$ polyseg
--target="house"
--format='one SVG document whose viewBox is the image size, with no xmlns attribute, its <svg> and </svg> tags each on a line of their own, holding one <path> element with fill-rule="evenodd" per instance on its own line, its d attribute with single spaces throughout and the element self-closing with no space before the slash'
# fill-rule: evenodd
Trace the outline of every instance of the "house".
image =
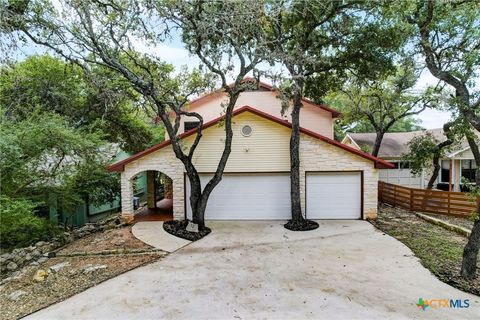
<svg viewBox="0 0 480 320">
<path fill-rule="evenodd" d="M 119 212 L 121 208 L 120 197 L 95 205 L 84 202 L 76 207 L 71 209 L 62 208 L 56 205 L 57 202 L 53 195 L 50 200 L 51 204 L 39 209 L 38 214 L 49 218 L 50 221 L 63 224 L 69 226 L 73 226 L 80 227 L 88 223 L 96 222 L 105 218 L 112 213 Z M 138 200 L 138 204 L 147 202 L 147 171 L 139 174 L 135 177 L 134 188 L 134 197 Z M 128 157 L 129 154 L 121 150 L 117 150 L 115 157 L 116 160 L 120 160 Z M 162 192 L 164 190 L 157 190 L 157 194 Z"/>
<path fill-rule="evenodd" d="M 416 176 L 411 173 L 408 162 L 402 161 L 403 155 L 409 152 L 408 143 L 413 137 L 423 135 L 428 132 L 439 141 L 444 141 L 446 138 L 443 133 L 443 129 L 432 129 L 410 132 L 398 132 L 386 133 L 383 139 L 378 156 L 394 164 L 394 168 L 379 171 L 379 179 L 385 182 L 417 188 L 426 188 L 431 174 L 428 170 L 424 170 L 420 175 Z M 465 139 L 441 160 L 441 168 L 434 187 L 444 190 L 460 191 L 464 188 L 460 185 L 462 176 L 473 183 L 475 180 L 475 175 L 476 167 L 474 158 L 467 141 Z M 376 133 L 348 133 L 341 142 L 356 149 L 372 149 L 376 137 Z"/>
<path fill-rule="evenodd" d="M 291 129 L 290 116 L 281 116 L 281 103 L 273 87 L 261 82 L 257 89 L 244 92 L 240 95 L 233 113 L 232 125 L 234 134 L 231 152 L 222 180 L 210 196 L 205 216 L 207 220 L 264 220 L 275 219 L 283 220 L 291 218 L 290 201 L 290 149 L 289 145 Z M 310 219 L 360 219 L 375 218 L 377 214 L 377 189 L 379 169 L 392 168 L 392 164 L 355 148 L 343 144 L 333 139 L 333 123 L 340 113 L 325 106 L 304 99 L 300 122 L 301 126 L 300 153 L 301 157 L 301 202 L 304 214 Z M 173 215 L 175 219 L 191 218 L 191 209 L 189 203 L 189 184 L 183 165 L 175 156 L 168 140 L 109 166 L 109 170 L 121 172 L 122 196 L 122 215 L 127 220 L 132 220 L 134 212 L 132 202 L 133 193 L 132 178 L 142 172 L 159 171 L 169 177 L 173 192 Z M 204 117 L 203 136 L 194 154 L 194 164 L 199 172 L 203 185 L 212 176 L 224 147 L 224 130 L 221 124 L 223 109 L 221 105 L 226 97 L 225 92 L 217 91 L 190 102 L 188 109 L 199 113 Z M 184 117 L 180 127 L 184 132 L 180 136 L 186 145 L 192 144 L 195 134 L 195 118 Z"/>
</svg>

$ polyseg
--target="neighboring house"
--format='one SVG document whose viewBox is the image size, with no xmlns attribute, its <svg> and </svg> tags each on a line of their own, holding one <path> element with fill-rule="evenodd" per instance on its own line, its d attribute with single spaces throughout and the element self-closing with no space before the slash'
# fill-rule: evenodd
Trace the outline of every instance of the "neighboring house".
<svg viewBox="0 0 480 320">
<path fill-rule="evenodd" d="M 283 220 L 291 218 L 290 199 L 290 149 L 289 145 L 291 130 L 290 116 L 281 116 L 281 102 L 277 97 L 277 93 L 267 84 L 261 83 L 257 89 L 241 93 L 234 110 L 232 124 L 234 134 L 231 153 L 222 180 L 210 196 L 205 216 L 207 220 L 232 220 L 275 219 Z M 334 119 L 341 114 L 325 106 L 304 99 L 300 122 L 301 126 L 300 152 L 301 158 L 301 204 L 306 217 L 312 219 L 360 219 L 375 218 L 377 214 L 377 189 L 379 169 L 393 167 L 390 163 L 333 140 Z M 189 184 L 183 165 L 175 156 L 168 140 L 109 166 L 109 170 L 121 172 L 122 196 L 122 216 L 129 221 L 133 218 L 132 197 L 132 178 L 144 171 L 159 171 L 171 178 L 173 185 L 173 214 L 175 219 L 191 218 L 191 209 L 189 203 Z M 215 170 L 224 147 L 225 132 L 221 123 L 223 111 L 222 103 L 226 97 L 224 93 L 217 91 L 190 102 L 188 109 L 200 113 L 204 118 L 203 135 L 194 155 L 194 164 L 200 174 L 202 183 L 206 183 Z M 181 138 L 188 147 L 195 137 L 195 118 L 182 118 Z"/>
<path fill-rule="evenodd" d="M 89 222 L 94 222 L 104 218 L 111 213 L 120 211 L 121 207 L 120 198 L 117 198 L 112 201 L 96 205 L 89 204 L 89 210 L 86 209 L 87 203 L 83 203 L 72 210 L 63 210 L 54 206 L 47 207 L 42 210 L 45 217 L 48 216 L 51 221 L 57 222 L 71 226 L 75 226 L 80 227 Z M 134 192 L 134 196 L 139 199 L 139 202 L 146 202 L 147 186 L 147 173 L 143 172 L 136 176 Z M 114 158 L 118 161 L 127 158 L 131 155 L 120 150 Z"/>
<path fill-rule="evenodd" d="M 408 162 L 401 161 L 403 155 L 409 152 L 408 143 L 413 137 L 423 135 L 427 132 L 431 133 L 438 141 L 442 141 L 446 139 L 442 129 L 432 129 L 421 131 L 386 133 L 383 139 L 378 156 L 394 164 L 394 168 L 380 171 L 379 179 L 385 182 L 418 188 L 425 188 L 432 173 L 428 170 L 424 170 L 420 175 L 416 176 L 411 173 Z M 461 178 L 463 177 L 474 183 L 475 179 L 475 175 L 476 167 L 473 155 L 466 140 L 464 140 L 450 152 L 441 160 L 441 170 L 436 180 L 435 187 L 444 190 L 461 191 Z M 342 141 L 342 143 L 355 148 L 365 150 L 365 149 L 372 150 L 376 135 L 375 133 L 348 133 Z"/>
</svg>

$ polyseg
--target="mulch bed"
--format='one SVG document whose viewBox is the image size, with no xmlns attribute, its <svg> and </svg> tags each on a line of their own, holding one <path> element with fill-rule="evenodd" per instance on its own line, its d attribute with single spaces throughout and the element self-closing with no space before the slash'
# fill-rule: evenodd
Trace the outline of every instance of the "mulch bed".
<svg viewBox="0 0 480 320">
<path fill-rule="evenodd" d="M 287 229 L 293 231 L 308 231 L 316 229 L 320 226 L 317 222 L 310 220 L 302 220 L 298 221 L 290 220 L 283 226 Z"/>
<path fill-rule="evenodd" d="M 430 270 L 434 275 L 442 281 L 461 290 L 478 295 L 480 295 L 480 269 L 477 265 L 477 278 L 470 281 L 465 280 L 460 276 L 463 248 L 467 242 L 467 238 L 444 228 L 426 221 L 416 216 L 407 210 L 381 205 L 379 209 L 378 218 L 372 222 L 377 228 L 389 235 L 394 237 L 409 247 L 420 260 L 423 266 Z"/>
<path fill-rule="evenodd" d="M 175 236 L 191 241 L 196 241 L 202 238 L 211 233 L 211 228 L 205 227 L 197 232 L 186 231 L 186 228 L 188 224 L 188 220 L 181 220 L 183 221 L 175 220 L 170 221 L 166 221 L 162 224 L 165 231 Z"/>
</svg>

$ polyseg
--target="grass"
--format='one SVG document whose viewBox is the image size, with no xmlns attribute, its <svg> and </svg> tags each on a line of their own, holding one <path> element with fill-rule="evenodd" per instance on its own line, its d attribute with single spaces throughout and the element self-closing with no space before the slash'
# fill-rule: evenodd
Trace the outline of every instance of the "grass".
<svg viewBox="0 0 480 320">
<path fill-rule="evenodd" d="M 461 290 L 475 294 L 480 296 L 480 267 L 477 272 L 478 277 L 471 281 L 466 281 L 460 276 L 463 248 L 467 242 L 467 238 L 428 222 L 403 209 L 381 206 L 379 212 L 379 216 L 377 220 L 373 222 L 375 226 L 387 234 L 394 237 L 409 247 L 420 260 L 423 266 L 431 271 L 440 280 Z"/>
</svg>

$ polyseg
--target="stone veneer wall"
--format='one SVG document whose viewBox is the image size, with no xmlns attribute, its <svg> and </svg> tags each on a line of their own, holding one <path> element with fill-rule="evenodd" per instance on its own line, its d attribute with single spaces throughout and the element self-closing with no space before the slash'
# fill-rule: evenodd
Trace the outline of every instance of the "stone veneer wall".
<svg viewBox="0 0 480 320">
<path fill-rule="evenodd" d="M 377 197 L 378 169 L 373 168 L 373 162 L 358 156 L 351 154 L 331 145 L 310 137 L 302 135 L 300 147 L 301 157 L 301 173 L 300 182 L 302 199 L 301 200 L 303 213 L 305 210 L 305 171 L 363 171 L 364 194 L 363 209 L 363 219 L 374 219 L 377 215 Z M 174 219 L 184 219 L 185 215 L 184 200 L 184 179 L 183 166 L 179 160 L 178 161 L 168 146 L 167 147 L 159 151 L 151 154 L 127 165 L 122 173 L 122 213 L 126 220 L 133 218 L 133 206 L 131 200 L 133 196 L 132 185 L 132 178 L 137 174 L 146 170 L 158 170 L 168 175 L 173 180 L 173 203 Z"/>
<path fill-rule="evenodd" d="M 289 145 L 290 129 L 278 124 L 247 112 L 236 116 L 233 127 L 236 133 L 232 145 L 232 152 L 225 172 L 289 172 Z M 302 133 L 300 142 L 302 208 L 305 213 L 305 171 L 363 171 L 364 184 L 363 219 L 375 218 L 377 214 L 377 196 L 378 170 L 374 168 L 374 162 Z M 133 199 L 132 178 L 141 171 L 156 170 L 168 175 L 173 180 L 173 203 L 174 219 L 185 219 L 185 213 L 184 166 L 175 156 L 171 146 L 167 146 L 125 165 L 125 168 L 121 175 L 122 193 L 122 214 L 126 221 L 133 219 Z M 223 149 L 222 139 L 224 132 L 222 127 L 214 126 L 204 130 L 204 136 L 196 151 L 194 162 L 199 172 L 213 172 L 216 168 L 219 155 Z M 245 123 L 252 125 L 255 133 L 254 140 L 239 136 L 239 129 Z M 248 146 L 248 154 L 244 149 Z M 184 139 L 187 144 L 190 139 Z"/>
<path fill-rule="evenodd" d="M 129 223 L 133 218 L 133 202 L 132 204 L 133 194 L 132 179 L 139 173 L 144 171 L 151 170 L 159 171 L 165 174 L 172 179 L 173 185 L 173 205 L 174 219 L 184 220 L 184 169 L 183 165 L 175 156 L 170 145 L 164 148 L 143 157 L 126 165 L 124 170 L 121 174 L 121 187 L 122 209 L 122 217 Z"/>
<path fill-rule="evenodd" d="M 305 171 L 363 171 L 363 188 L 364 192 L 363 209 L 363 219 L 374 219 L 377 215 L 378 191 L 378 169 L 375 169 L 372 161 L 365 159 L 361 157 L 342 150 L 339 148 L 303 134 L 300 144 L 300 169 L 301 173 L 300 180 L 302 210 L 305 214 Z"/>
</svg>

